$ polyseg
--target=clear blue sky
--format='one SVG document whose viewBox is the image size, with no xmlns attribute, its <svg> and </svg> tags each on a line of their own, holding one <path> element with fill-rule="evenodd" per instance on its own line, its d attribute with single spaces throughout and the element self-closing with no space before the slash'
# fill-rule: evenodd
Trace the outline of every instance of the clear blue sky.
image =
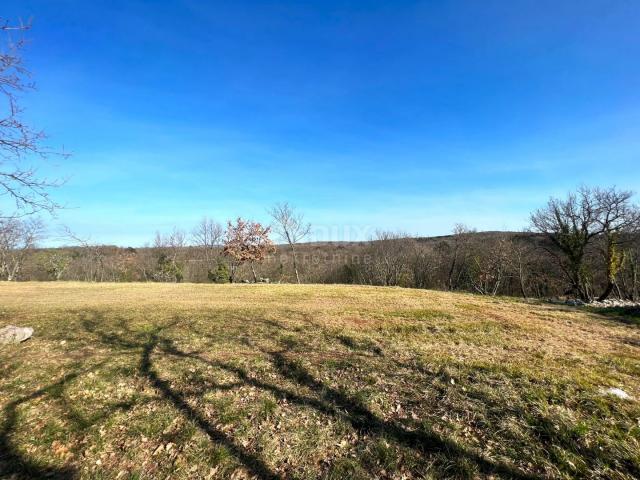
<svg viewBox="0 0 640 480">
<path fill-rule="evenodd" d="M 551 195 L 560 195 L 582 183 L 640 189 L 640 1 L 568 1 L 289 1 L 33 1 L 3 2 L 0 15 L 11 20 L 33 18 L 26 59 L 39 89 L 25 98 L 28 120 L 49 133 L 49 144 L 74 152 L 69 160 L 52 159 L 41 171 L 71 178 L 55 197 L 70 207 L 55 220 L 96 241 L 137 246 L 151 240 L 156 229 L 191 228 L 204 214 L 223 221 L 238 215 L 265 221 L 265 207 L 286 199 L 305 212 L 319 239 L 366 238 L 375 227 L 423 235 L 446 234 L 457 221 L 481 229 L 520 229 L 527 225 L 528 213 Z"/>
</svg>

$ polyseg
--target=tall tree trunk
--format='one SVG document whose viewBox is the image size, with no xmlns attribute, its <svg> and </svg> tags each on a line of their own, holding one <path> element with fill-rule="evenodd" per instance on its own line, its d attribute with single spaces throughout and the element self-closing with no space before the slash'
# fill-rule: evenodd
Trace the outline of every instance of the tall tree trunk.
<svg viewBox="0 0 640 480">
<path fill-rule="evenodd" d="M 230 268 L 229 270 L 230 272 L 229 279 L 229 283 L 234 283 L 237 266 L 231 260 L 230 264 Z"/>
<path fill-rule="evenodd" d="M 453 274 L 456 266 L 457 258 L 457 248 L 454 253 L 454 254 L 448 274 L 448 287 L 449 291 L 453 291 Z"/>
<path fill-rule="evenodd" d="M 591 300 L 589 290 L 585 276 L 583 275 L 582 256 L 577 260 L 573 260 L 569 268 L 570 275 L 572 287 L 572 289 L 577 296 L 583 301 L 588 302 Z"/>
<path fill-rule="evenodd" d="M 518 278 L 520 290 L 521 294 L 524 299 L 527 299 L 526 288 L 525 290 L 524 274 L 524 270 L 522 262 L 522 259 L 519 255 L 518 264 Z"/>
<path fill-rule="evenodd" d="M 631 293 L 632 297 L 631 300 L 635 302 L 638 298 L 638 277 L 637 264 L 633 263 L 635 264 L 632 264 L 632 280 Z"/>
<path fill-rule="evenodd" d="M 619 284 L 616 282 L 614 282 L 614 287 L 616 291 L 616 293 L 620 299 L 623 299 L 623 297 Z"/>
<path fill-rule="evenodd" d="M 290 243 L 291 251 L 292 251 L 293 265 L 297 283 L 300 284 L 300 279 L 297 265 L 297 261 L 295 248 L 293 243 Z"/>
<path fill-rule="evenodd" d="M 522 274 L 520 274 L 519 277 L 519 285 L 521 294 L 524 299 L 527 299 L 526 288 L 525 290 L 524 280 Z"/>
<path fill-rule="evenodd" d="M 253 260 L 250 264 L 254 280 L 254 283 L 257 283 L 257 277 L 255 269 L 255 268 Z"/>
<path fill-rule="evenodd" d="M 20 269 L 20 264 L 21 260 L 16 259 L 13 265 L 9 271 L 8 270 L 8 274 L 7 281 L 15 281 L 18 276 Z"/>
<path fill-rule="evenodd" d="M 598 297 L 598 301 L 602 302 L 603 301 L 607 299 L 614 287 L 614 283 L 610 280 L 609 280 L 605 289 L 603 293 Z"/>
<path fill-rule="evenodd" d="M 607 286 L 605 290 L 598 299 L 600 301 L 604 301 L 610 294 L 616 284 L 616 280 L 617 274 L 624 262 L 625 256 L 624 250 L 621 254 L 616 244 L 617 235 L 613 234 L 607 236 L 607 245 L 604 254 L 605 260 L 607 264 L 606 275 L 607 273 Z"/>
</svg>

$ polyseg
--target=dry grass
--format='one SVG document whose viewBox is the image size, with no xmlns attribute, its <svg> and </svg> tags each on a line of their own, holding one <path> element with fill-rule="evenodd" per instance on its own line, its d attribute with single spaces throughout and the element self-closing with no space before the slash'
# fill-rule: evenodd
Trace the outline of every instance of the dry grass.
<svg viewBox="0 0 640 480">
<path fill-rule="evenodd" d="M 429 291 L 345 286 L 32 283 L 0 284 L 0 326 L 9 323 L 35 327 L 35 338 L 20 345 L 0 348 L 0 478 L 400 478 L 636 478 L 640 476 L 640 403 L 601 395 L 600 388 L 615 386 L 640 399 L 640 329 L 597 313 L 542 304 Z"/>
</svg>

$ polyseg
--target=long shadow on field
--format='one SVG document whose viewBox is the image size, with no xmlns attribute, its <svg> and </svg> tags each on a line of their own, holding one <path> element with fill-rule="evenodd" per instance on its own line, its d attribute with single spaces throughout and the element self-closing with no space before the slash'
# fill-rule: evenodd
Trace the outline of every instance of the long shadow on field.
<svg viewBox="0 0 640 480">
<path fill-rule="evenodd" d="M 224 446 L 250 471 L 261 479 L 276 479 L 280 478 L 276 473 L 272 472 L 262 460 L 234 442 L 232 437 L 219 430 L 188 404 L 183 394 L 177 390 L 172 388 L 169 382 L 160 378 L 154 370 L 151 357 L 158 344 L 159 340 L 158 335 L 152 335 L 149 341 L 144 345 L 140 365 L 140 371 L 161 394 L 166 399 L 170 401 L 176 409 L 196 423 L 201 430 L 207 434 L 211 441 Z"/>
<path fill-rule="evenodd" d="M 97 321 L 87 321 L 84 328 L 96 337 L 102 344 L 119 349 L 141 351 L 138 370 L 173 407 L 192 420 L 208 436 L 212 443 L 224 446 L 251 473 L 261 479 L 276 479 L 281 478 L 260 457 L 242 446 L 231 435 L 220 430 L 195 408 L 191 406 L 188 400 L 192 395 L 202 395 L 206 392 L 224 388 L 235 388 L 246 385 L 270 392 L 280 398 L 286 398 L 289 403 L 312 408 L 322 414 L 345 420 L 359 433 L 372 437 L 391 440 L 412 450 L 429 462 L 428 455 L 439 454 L 448 460 L 462 460 L 473 463 L 481 473 L 522 480 L 540 478 L 519 471 L 512 466 L 492 461 L 445 438 L 423 425 L 405 425 L 397 421 L 383 419 L 375 414 L 356 398 L 321 381 L 291 357 L 295 355 L 293 348 L 313 348 L 302 343 L 293 346 L 290 341 L 279 342 L 279 348 L 264 349 L 251 339 L 242 343 L 255 349 L 270 362 L 282 380 L 310 391 L 311 395 L 303 394 L 256 377 L 245 369 L 230 362 L 207 358 L 204 351 L 186 351 L 176 346 L 175 342 L 162 333 L 176 323 L 157 328 L 150 332 L 132 332 L 124 323 L 119 327 L 125 332 L 116 334 L 100 331 Z M 215 383 L 204 383 L 194 386 L 187 391 L 177 389 L 167 380 L 161 378 L 154 367 L 154 358 L 166 357 L 190 359 L 233 374 L 239 380 L 230 386 L 219 385 Z M 266 324 L 270 328 L 286 332 L 288 327 L 269 320 Z M 204 333 L 200 338 L 208 337 Z"/>
<path fill-rule="evenodd" d="M 18 408 L 22 405 L 52 393 L 64 387 L 65 383 L 77 378 L 81 373 L 75 372 L 64 377 L 58 381 L 25 396 L 8 403 L 3 409 L 4 421 L 0 430 L 0 478 L 9 478 L 40 479 L 68 479 L 77 477 L 77 472 L 72 467 L 53 467 L 41 465 L 25 458 L 13 445 L 11 441 L 11 435 L 17 426 L 18 418 Z"/>
<path fill-rule="evenodd" d="M 81 369 L 76 368 L 56 382 L 52 383 L 29 394 L 10 402 L 3 407 L 2 412 L 4 420 L 0 428 L 0 478 L 29 479 L 70 479 L 78 477 L 78 472 L 71 466 L 56 467 L 43 465 L 28 459 L 15 447 L 11 439 L 19 424 L 19 408 L 28 404 L 33 401 L 44 397 L 48 397 L 58 403 L 65 412 L 66 416 L 74 426 L 76 431 L 82 432 L 91 427 L 94 423 L 107 417 L 119 410 L 127 410 L 134 405 L 128 402 L 119 402 L 111 405 L 105 411 L 94 414 L 90 420 L 86 419 L 76 411 L 73 405 L 69 405 L 64 395 L 67 386 L 80 377 L 97 369 L 106 362 L 101 362 L 89 368 Z"/>
<path fill-rule="evenodd" d="M 252 453 L 234 441 L 233 437 L 218 429 L 214 424 L 210 422 L 187 401 L 187 393 L 172 387 L 170 382 L 161 378 L 154 368 L 153 355 L 167 354 L 167 346 L 171 342 L 160 335 L 162 331 L 175 326 L 177 321 L 168 324 L 161 327 L 156 327 L 150 332 L 132 332 L 123 321 L 118 326 L 125 334 L 117 334 L 101 331 L 98 327 L 99 323 L 93 319 L 82 322 L 86 331 L 96 336 L 102 344 L 123 350 L 141 350 L 141 354 L 138 369 L 140 375 L 144 378 L 177 410 L 196 424 L 200 430 L 208 436 L 212 443 L 223 446 L 250 472 L 256 477 L 263 480 L 279 480 L 280 476 L 271 470 L 262 459 Z M 241 386 L 241 384 L 227 385 L 221 385 L 215 383 L 203 385 L 188 394 L 202 394 L 206 391 L 217 390 L 224 390 Z"/>
<path fill-rule="evenodd" d="M 76 368 L 57 381 L 24 396 L 10 402 L 3 407 L 2 412 L 4 420 L 0 427 L 0 478 L 25 479 L 76 479 L 79 475 L 75 468 L 68 466 L 58 467 L 43 465 L 28 459 L 14 446 L 11 438 L 19 426 L 19 408 L 26 405 L 35 400 L 46 397 L 57 402 L 64 411 L 68 420 L 73 424 L 77 432 L 83 432 L 89 428 L 98 421 L 102 420 L 119 410 L 127 410 L 134 406 L 131 402 L 119 402 L 111 405 L 103 411 L 95 413 L 90 419 L 84 418 L 65 398 L 64 393 L 67 387 L 75 380 L 97 369 L 106 362 L 101 362 L 89 368 L 81 369 Z"/>
<path fill-rule="evenodd" d="M 461 447 L 454 442 L 443 438 L 434 432 L 423 429 L 409 430 L 403 425 L 394 421 L 383 420 L 366 407 L 362 402 L 336 389 L 317 379 L 299 363 L 291 360 L 287 357 L 288 349 L 284 349 L 280 351 L 268 352 L 275 367 L 282 376 L 312 390 L 330 409 L 335 411 L 346 412 L 346 418 L 357 431 L 371 435 L 383 436 L 394 439 L 398 443 L 418 451 L 420 454 L 443 453 L 450 459 L 457 459 L 466 458 L 474 462 L 480 471 L 486 474 L 498 474 L 505 475 L 511 478 L 524 479 L 538 478 L 520 472 L 509 466 L 492 462 L 480 456 Z"/>
<path fill-rule="evenodd" d="M 282 378 L 311 390 L 315 396 L 301 395 L 293 391 L 259 379 L 252 376 L 244 369 L 229 363 L 203 358 L 201 352 L 186 352 L 176 348 L 172 340 L 162 339 L 160 349 L 165 353 L 172 356 L 197 360 L 211 366 L 219 368 L 234 374 L 243 382 L 258 389 L 270 392 L 279 397 L 286 398 L 289 403 L 310 407 L 325 415 L 342 418 L 349 422 L 355 430 L 368 435 L 391 439 L 424 455 L 436 453 L 444 454 L 449 460 L 458 459 L 466 459 L 472 461 L 483 474 L 495 474 L 516 479 L 534 479 L 539 477 L 523 473 L 510 466 L 490 461 L 461 447 L 454 442 L 443 438 L 434 432 L 422 429 L 410 430 L 399 422 L 383 420 L 372 412 L 358 400 L 318 380 L 297 362 L 289 359 L 287 355 L 291 349 L 291 345 L 277 351 L 260 350 L 271 362 Z M 283 332 L 286 328 L 270 320 L 268 324 L 273 327 L 279 326 Z"/>
</svg>

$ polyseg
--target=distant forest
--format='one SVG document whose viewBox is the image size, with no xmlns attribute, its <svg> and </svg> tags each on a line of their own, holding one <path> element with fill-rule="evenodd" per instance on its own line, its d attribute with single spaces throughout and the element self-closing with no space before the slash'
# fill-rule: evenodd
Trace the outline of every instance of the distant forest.
<svg viewBox="0 0 640 480">
<path fill-rule="evenodd" d="M 306 243 L 311 228 L 302 214 L 286 203 L 275 205 L 269 212 L 273 220 L 269 226 L 239 218 L 225 227 L 205 217 L 189 234 L 176 228 L 167 235 L 157 233 L 152 246 L 141 248 L 125 248 L 93 244 L 68 232 L 68 236 L 77 246 L 48 249 L 36 248 L 44 226 L 35 218 L 0 218 L 0 280 L 69 280 L 99 282 L 286 282 L 362 284 L 473 292 L 484 295 L 505 295 L 527 297 L 552 297 L 568 295 L 587 301 L 612 297 L 637 301 L 639 297 L 640 241 L 640 209 L 631 202 L 632 193 L 614 188 L 603 189 L 582 187 L 562 200 L 554 198 L 530 216 L 530 232 L 478 232 L 458 224 L 451 235 L 431 238 L 413 238 L 394 232 L 378 232 L 371 241 Z M 271 237 L 283 241 L 277 246 Z"/>
<path fill-rule="evenodd" d="M 376 285 L 474 292 L 479 294 L 530 297 L 552 297 L 571 294 L 566 278 L 555 257 L 547 252 L 557 248 L 541 233 L 475 232 L 460 228 L 454 235 L 429 238 L 404 238 L 388 233 L 380 234 L 381 239 L 363 242 L 341 242 L 303 243 L 298 245 L 297 256 L 302 281 L 306 283 L 338 283 Z M 72 280 L 102 282 L 145 282 L 152 281 L 175 282 L 228 282 L 228 258 L 224 256 L 222 247 L 187 246 L 169 242 L 149 248 L 122 248 L 113 246 L 91 245 L 50 249 L 29 249 L 17 279 L 46 281 L 57 280 Z M 258 281 L 295 282 L 291 250 L 285 245 L 277 245 L 276 250 L 256 265 Z M 630 242 L 626 260 L 616 279 L 613 296 L 638 300 L 639 278 L 640 238 Z M 589 267 L 593 273 L 590 288 L 594 291 L 605 290 L 607 283 L 603 256 L 593 255 Z M 250 264 L 238 266 L 235 282 L 254 281 Z"/>
</svg>

